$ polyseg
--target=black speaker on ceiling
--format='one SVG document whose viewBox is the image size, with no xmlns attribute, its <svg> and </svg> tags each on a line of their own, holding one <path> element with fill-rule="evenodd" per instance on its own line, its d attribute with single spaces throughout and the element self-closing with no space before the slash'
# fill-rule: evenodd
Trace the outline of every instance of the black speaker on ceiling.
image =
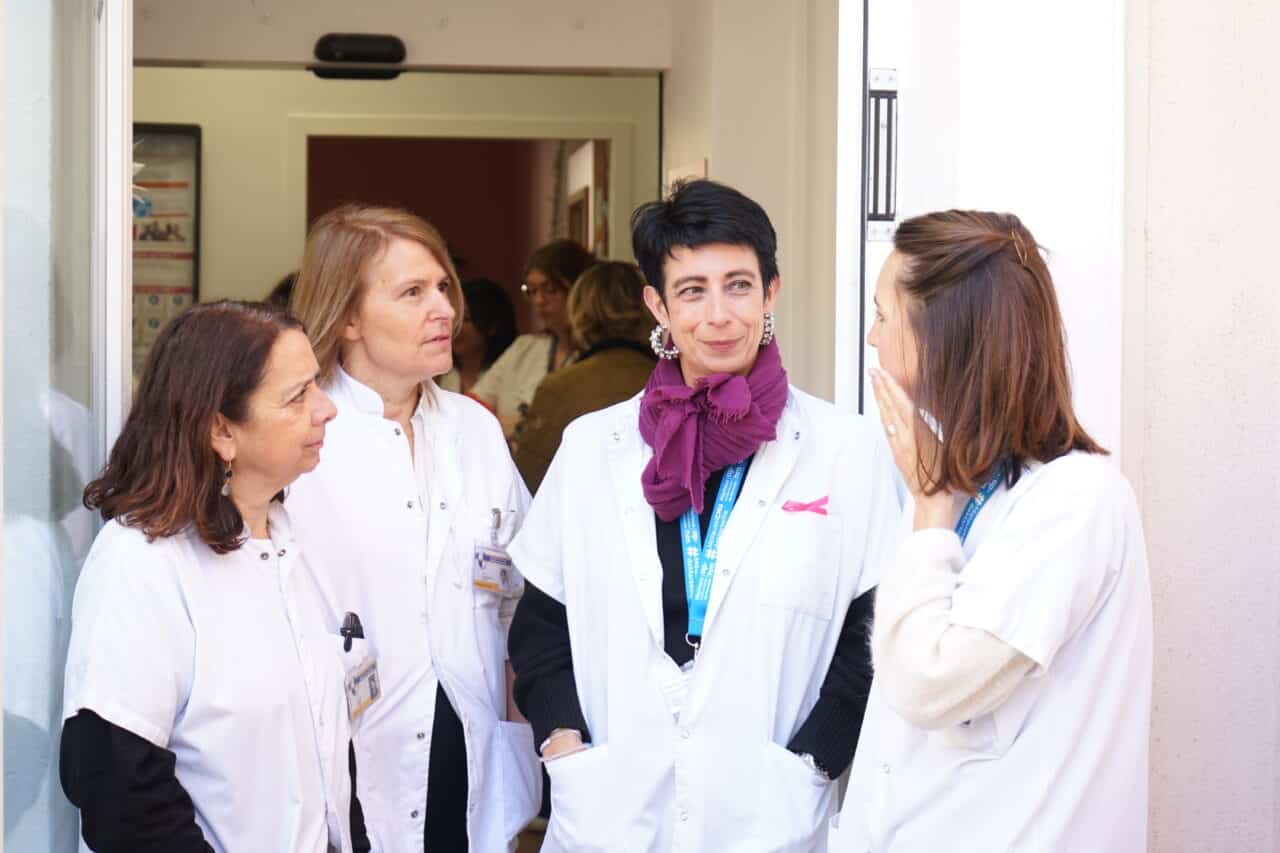
<svg viewBox="0 0 1280 853">
<path fill-rule="evenodd" d="M 316 59 L 325 62 L 349 62 L 394 64 L 403 62 L 406 56 L 405 45 L 399 37 L 388 35 L 345 34 L 326 34 L 317 41 L 314 52 Z"/>
<path fill-rule="evenodd" d="M 319 38 L 314 49 L 315 58 L 323 63 L 353 63 L 362 67 L 344 67 L 337 65 L 312 66 L 311 70 L 319 77 L 329 79 L 394 79 L 401 71 L 394 67 L 368 67 L 377 65 L 394 66 L 404 62 L 406 51 L 403 41 L 396 36 L 386 35 L 330 33 Z"/>
</svg>

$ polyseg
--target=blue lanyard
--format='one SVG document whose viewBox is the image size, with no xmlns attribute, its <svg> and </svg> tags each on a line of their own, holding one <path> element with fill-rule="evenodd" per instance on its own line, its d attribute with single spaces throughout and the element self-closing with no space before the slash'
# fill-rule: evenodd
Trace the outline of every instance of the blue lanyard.
<svg viewBox="0 0 1280 853">
<path fill-rule="evenodd" d="M 972 526 L 983 507 L 998 488 L 1002 480 L 1004 472 L 1004 464 L 997 466 L 990 478 L 981 488 L 978 493 L 969 499 L 955 527 L 955 531 L 963 544 L 966 540 Z"/>
<path fill-rule="evenodd" d="M 746 471 L 746 461 L 725 468 L 708 527 L 706 542 L 702 542 L 699 516 L 691 506 L 681 515 L 680 523 L 686 594 L 688 603 L 688 627 L 686 639 L 693 646 L 701 636 L 718 560 L 718 542 L 735 503 Z"/>
</svg>

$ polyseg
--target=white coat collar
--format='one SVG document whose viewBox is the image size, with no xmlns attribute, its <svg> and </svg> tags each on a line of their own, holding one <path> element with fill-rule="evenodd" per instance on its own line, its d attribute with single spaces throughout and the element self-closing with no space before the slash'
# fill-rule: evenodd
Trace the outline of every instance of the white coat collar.
<svg viewBox="0 0 1280 853">
<path fill-rule="evenodd" d="M 385 404 L 379 393 L 353 377 L 339 364 L 335 369 L 333 385 L 335 390 L 352 402 L 358 412 L 385 418 Z M 427 381 L 421 384 L 421 392 L 415 413 L 423 417 L 424 421 L 428 420 L 429 416 L 437 397 L 434 391 L 434 382 Z"/>
<path fill-rule="evenodd" d="M 631 570 L 639 588 L 643 613 L 655 641 L 661 648 L 665 642 L 662 609 L 662 568 L 656 546 L 656 516 L 642 494 L 641 475 L 653 453 L 640 434 L 638 426 L 641 393 L 619 408 L 606 442 L 617 462 L 608 466 L 617 508 L 620 513 Z M 717 571 L 703 628 L 710 637 L 714 620 L 767 514 L 794 468 L 809 427 L 794 392 L 789 390 L 787 402 L 778 422 L 775 439 L 762 445 L 756 452 L 720 544 Z"/>
</svg>

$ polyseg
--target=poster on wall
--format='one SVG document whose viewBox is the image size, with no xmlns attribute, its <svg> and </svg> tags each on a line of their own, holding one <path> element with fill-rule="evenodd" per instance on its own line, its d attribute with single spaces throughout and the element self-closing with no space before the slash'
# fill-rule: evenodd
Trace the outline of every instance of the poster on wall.
<svg viewBox="0 0 1280 853">
<path fill-rule="evenodd" d="M 133 279 L 132 362 L 135 381 L 139 377 L 152 344 L 167 322 L 197 300 L 199 273 L 199 216 L 201 131 L 199 126 L 170 124 L 134 124 L 133 253 Z"/>
</svg>

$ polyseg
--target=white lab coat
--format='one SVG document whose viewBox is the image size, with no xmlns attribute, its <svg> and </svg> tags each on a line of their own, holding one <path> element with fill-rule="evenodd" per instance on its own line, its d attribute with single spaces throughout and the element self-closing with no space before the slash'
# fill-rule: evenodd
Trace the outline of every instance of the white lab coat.
<svg viewBox="0 0 1280 853">
<path fill-rule="evenodd" d="M 464 727 L 468 765 L 468 833 L 473 853 L 507 850 L 509 842 L 536 813 L 541 796 L 541 779 L 529 725 L 506 721 L 505 636 L 522 582 L 514 575 L 509 596 L 475 586 L 475 545 L 508 542 L 523 517 L 529 501 L 495 418 L 473 400 L 424 384 L 429 399 L 425 405 L 430 495 L 424 510 L 406 441 L 397 424 L 383 416 L 382 398 L 340 369 L 326 388 L 339 413 L 328 427 L 320 466 L 294 483 L 287 500 L 302 539 L 334 587 L 360 617 L 368 643 L 377 660 L 383 695 L 363 714 L 356 731 L 359 795 L 375 853 L 418 853 L 422 851 L 431 728 L 437 685 L 441 683 Z M 500 529 L 492 530 L 493 510 L 501 511 Z"/>
<path fill-rule="evenodd" d="M 216 853 L 263 850 L 297 853 L 351 849 L 348 750 L 350 735 L 343 685 L 345 670 L 333 598 L 316 576 L 292 537 L 286 512 L 276 503 L 270 509 L 270 542 L 248 541 L 235 551 L 219 556 L 191 531 L 149 542 L 141 531 L 111 521 L 101 530 L 90 551 L 75 592 L 70 645 L 65 676 L 64 720 L 86 709 L 176 755 L 176 776 L 194 802 L 196 822 Z"/>
<path fill-rule="evenodd" d="M 1146 849 L 1148 746 L 1152 666 L 1151 599 L 1144 540 L 1136 500 L 1127 482 L 1107 458 L 1076 451 L 1045 465 L 1032 465 L 1011 491 L 1003 486 L 986 502 L 963 545 L 965 564 L 952 597 L 950 622 L 990 633 L 1033 660 L 1037 666 L 1000 707 L 971 721 L 939 730 L 921 730 L 897 715 L 874 682 L 844 805 L 830 840 L 833 853 L 1076 853 L 1129 853 Z M 924 529 L 903 543 L 903 558 L 962 546 L 952 531 Z"/>
<path fill-rule="evenodd" d="M 638 433 L 639 396 L 571 423 L 511 551 L 526 579 L 566 605 L 577 689 L 593 743 L 591 749 L 546 763 L 552 782 L 552 817 L 543 851 L 819 851 L 825 849 L 825 826 L 836 805 L 836 785 L 823 782 L 785 747 L 816 703 L 851 599 L 875 584 L 874 567 L 891 542 L 898 507 L 887 448 L 866 422 L 792 388 L 775 439 L 757 451 L 723 535 L 699 656 L 683 696 L 681 671 L 664 650 L 661 567 L 656 547 L 655 516 L 641 489 L 641 472 L 653 453 Z M 789 501 L 807 503 L 828 497 L 827 514 L 781 509 Z"/>
</svg>

